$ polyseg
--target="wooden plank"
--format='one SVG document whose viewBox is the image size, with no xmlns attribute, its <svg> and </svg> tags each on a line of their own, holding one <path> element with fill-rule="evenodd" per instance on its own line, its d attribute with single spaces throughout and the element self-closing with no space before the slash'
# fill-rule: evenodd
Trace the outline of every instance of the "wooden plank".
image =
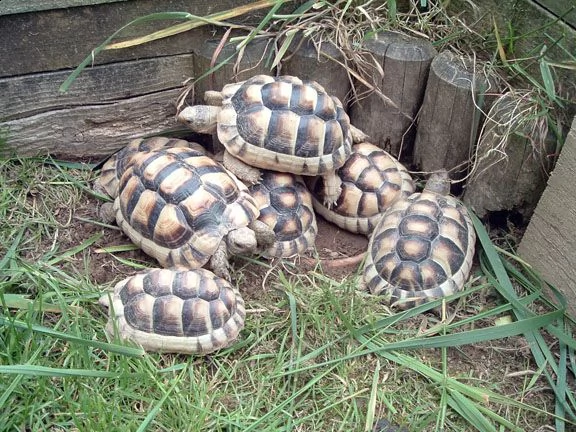
<svg viewBox="0 0 576 432">
<path fill-rule="evenodd" d="M 385 102 L 380 95 L 374 92 L 353 104 L 350 111 L 352 123 L 370 136 L 370 141 L 387 151 L 404 162 L 411 161 L 415 132 L 415 118 L 423 99 L 431 62 L 437 53 L 429 41 L 394 32 L 380 32 L 375 38 L 367 40 L 364 47 L 368 52 L 366 60 L 368 64 L 378 63 L 379 68 L 374 68 L 372 79 L 382 94 L 388 98 L 392 103 Z M 366 88 L 357 82 L 356 87 L 359 93 L 365 92 Z"/>
<path fill-rule="evenodd" d="M 193 74 L 194 57 L 191 53 L 178 56 L 162 57 L 117 63 L 104 66 L 96 66 L 85 70 L 78 78 L 67 93 L 61 94 L 58 89 L 71 71 L 62 71 L 27 75 L 9 78 L 0 78 L 0 118 L 4 121 L 30 116 L 51 110 L 85 105 L 102 104 L 115 101 L 121 98 L 138 96 L 168 89 L 180 88 L 185 80 Z"/>
<path fill-rule="evenodd" d="M 74 160 L 91 157 L 108 155 L 125 145 L 132 139 L 144 136 L 154 135 L 178 128 L 175 119 L 176 110 L 174 103 L 181 89 L 172 89 L 109 103 L 105 105 L 88 105 L 79 107 L 49 111 L 29 117 L 6 122 L 0 125 L 8 130 L 6 153 L 16 153 L 23 156 L 31 156 L 45 154 L 51 154 L 61 158 Z"/>
<path fill-rule="evenodd" d="M 0 77 L 20 75 L 45 71 L 52 71 L 76 67 L 96 47 L 115 31 L 136 18 L 155 12 L 184 11 L 201 16 L 248 3 L 252 0 L 197 0 L 193 2 L 185 0 L 140 0 L 136 1 L 125 1 L 88 6 L 0 16 Z M 139 46 L 126 49 L 105 51 L 95 57 L 95 64 L 103 64 L 118 61 L 155 57 L 159 54 L 168 55 L 189 53 L 202 45 L 205 40 L 210 38 L 210 27 L 201 27 L 194 30 Z M 147 23 L 127 31 L 126 37 L 143 35 L 168 26 L 171 22 L 164 21 Z M 256 19 L 251 16 L 246 20 Z"/>
<path fill-rule="evenodd" d="M 128 1 L 126 0 L 0 0 L 0 15 L 5 15 L 29 12 L 41 11 L 45 10 L 65 8 L 82 6 L 123 1 Z"/>
<path fill-rule="evenodd" d="M 561 18 L 560 19 L 576 29 L 576 2 L 572 2 L 564 0 L 531 0 L 536 4 L 544 8 L 548 11 Z"/>
<path fill-rule="evenodd" d="M 477 129 L 477 115 L 474 100 L 478 101 L 477 93 L 475 99 L 473 93 L 479 92 L 483 78 L 474 72 L 463 59 L 449 51 L 444 51 L 435 57 L 432 62 L 422 107 L 419 114 L 414 153 L 414 163 L 421 171 L 432 172 L 442 169 L 454 170 L 450 177 L 455 178 L 462 177 L 467 168 L 467 163 L 474 144 L 471 140 L 473 130 Z"/>
<path fill-rule="evenodd" d="M 182 83 L 193 71 L 193 54 L 180 55 L 99 66 L 87 70 L 70 94 L 60 95 L 57 89 L 67 72 L 57 72 L 4 79 L 0 81 L 0 91 L 6 90 L 7 94 L 0 95 L 0 106 L 6 103 L 10 120 L 0 123 L 0 129 L 8 131 L 8 151 L 23 155 L 34 155 L 42 153 L 51 153 L 67 158 L 89 157 L 107 154 L 122 146 L 131 138 L 160 132 L 166 129 L 183 129 L 175 120 L 177 97 L 183 89 Z"/>
<path fill-rule="evenodd" d="M 573 226 L 576 219 L 576 189 L 574 185 L 574 174 L 576 170 L 576 118 L 575 118 L 560 155 L 555 168 L 548 181 L 548 185 L 541 198 L 519 246 L 518 251 L 519 255 L 529 263 L 548 281 L 556 286 L 566 297 L 570 313 L 576 317 L 576 231 Z"/>
<path fill-rule="evenodd" d="M 496 100 L 488 113 L 476 151 L 476 158 L 474 168 L 467 181 L 463 201 L 472 208 L 479 217 L 484 217 L 488 212 L 503 211 L 516 211 L 528 222 L 546 185 L 547 173 L 549 162 L 548 156 L 553 150 L 553 143 L 538 133 L 537 119 L 525 119 L 521 125 L 517 123 L 518 112 L 523 109 L 522 101 L 505 94 Z M 515 123 L 516 118 L 516 129 L 511 131 L 506 128 Z"/>
<path fill-rule="evenodd" d="M 317 46 L 311 41 L 307 39 L 302 41 L 300 38 L 295 38 L 292 43 L 288 55 L 288 59 L 282 63 L 281 72 L 286 75 L 293 75 L 305 80 L 314 80 L 324 87 L 329 94 L 337 97 L 343 104 L 346 109 L 351 84 L 346 69 L 335 61 L 344 62 L 343 54 L 329 41 L 325 41 Z"/>
</svg>

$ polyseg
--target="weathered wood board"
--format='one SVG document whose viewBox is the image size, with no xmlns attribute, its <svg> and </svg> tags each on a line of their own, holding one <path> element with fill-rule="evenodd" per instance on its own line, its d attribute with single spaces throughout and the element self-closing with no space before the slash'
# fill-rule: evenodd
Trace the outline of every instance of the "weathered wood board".
<svg viewBox="0 0 576 432">
<path fill-rule="evenodd" d="M 85 70 L 69 94 L 60 95 L 57 89 L 69 72 L 63 71 L 0 79 L 1 99 L 9 101 L 0 109 L 5 118 L 11 119 L 0 124 L 7 133 L 8 141 L 6 150 L 21 155 L 33 155 L 50 153 L 67 158 L 77 158 L 81 156 L 96 156 L 108 154 L 124 145 L 132 138 L 159 133 L 168 129 L 180 128 L 175 119 L 177 98 L 182 90 L 182 84 L 193 72 L 193 55 L 187 55 L 164 57 L 99 66 Z"/>
<path fill-rule="evenodd" d="M 353 124 L 369 135 L 370 141 L 405 162 L 411 162 L 415 131 L 415 118 L 423 99 L 431 62 L 437 53 L 429 41 L 394 32 L 380 32 L 374 38 L 366 40 L 364 48 L 369 52 L 366 56 L 368 65 L 376 62 L 378 66 L 373 68 L 371 80 L 378 88 L 377 90 L 390 101 L 385 101 L 377 91 L 371 92 L 368 96 L 357 101 L 351 106 L 350 115 Z M 357 82 L 358 94 L 368 90 L 363 85 Z"/>
<path fill-rule="evenodd" d="M 251 2 L 248 0 L 237 1 L 229 0 L 198 0 L 193 2 L 182 0 L 132 0 L 92 5 L 0 16 L 0 77 L 12 76 L 45 71 L 52 71 L 75 67 L 111 34 L 134 19 L 156 12 L 179 11 L 202 16 L 228 9 Z M 125 49 L 104 51 L 95 57 L 95 64 L 101 64 L 124 60 L 190 53 L 210 37 L 211 28 L 204 26 L 190 31 L 142 45 Z M 182 22 L 174 20 L 163 20 L 146 23 L 127 29 L 125 33 L 126 38 L 140 36 Z"/>
<path fill-rule="evenodd" d="M 576 231 L 573 226 L 576 221 L 576 189 L 574 185 L 574 176 L 576 172 L 576 118 L 575 118 L 558 160 L 556 166 L 549 179 L 548 184 L 538 204 L 521 242 L 518 249 L 519 255 L 529 263 L 548 281 L 565 294 L 571 314 L 576 317 Z"/>
<path fill-rule="evenodd" d="M 453 170 L 452 178 L 461 178 L 468 167 L 467 163 L 473 150 L 480 116 L 475 104 L 481 100 L 477 95 L 486 89 L 487 85 L 482 76 L 474 72 L 469 63 L 464 59 L 450 51 L 444 51 L 433 59 L 421 110 L 418 117 L 416 137 L 414 151 L 414 163 L 421 171 L 432 172 L 442 169 Z"/>
</svg>

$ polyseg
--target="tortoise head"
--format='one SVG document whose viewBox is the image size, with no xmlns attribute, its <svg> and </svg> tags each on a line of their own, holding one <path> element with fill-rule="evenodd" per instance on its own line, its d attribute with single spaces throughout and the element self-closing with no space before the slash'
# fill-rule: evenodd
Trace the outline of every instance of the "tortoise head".
<svg viewBox="0 0 576 432">
<path fill-rule="evenodd" d="M 439 170 L 431 175 L 426 183 L 424 191 L 435 193 L 441 195 L 448 195 L 450 192 L 450 187 L 451 183 L 450 178 L 446 170 Z"/>
<path fill-rule="evenodd" d="M 221 108 L 217 106 L 203 105 L 194 105 L 186 108 L 180 112 L 177 118 L 179 122 L 183 123 L 189 128 L 198 133 L 213 133 L 216 129 L 218 113 L 220 112 Z"/>
<path fill-rule="evenodd" d="M 255 232 L 248 227 L 242 227 L 229 232 L 226 238 L 226 243 L 228 251 L 230 255 L 247 254 L 255 252 L 258 246 Z"/>
</svg>

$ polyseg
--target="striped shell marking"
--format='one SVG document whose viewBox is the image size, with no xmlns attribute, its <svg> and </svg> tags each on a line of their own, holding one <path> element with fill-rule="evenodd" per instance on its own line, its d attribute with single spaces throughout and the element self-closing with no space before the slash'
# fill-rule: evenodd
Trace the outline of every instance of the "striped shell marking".
<svg viewBox="0 0 576 432">
<path fill-rule="evenodd" d="M 324 205 L 326 193 L 323 177 L 306 178 L 306 182 L 312 194 L 314 209 L 327 220 L 346 230 L 356 233 L 367 234 L 371 232 L 383 213 L 398 199 L 406 198 L 414 192 L 414 182 L 404 166 L 387 152 L 370 143 L 361 143 L 353 146 L 351 154 L 343 166 L 335 172 L 341 180 L 341 192 L 335 204 L 330 208 Z"/>
<path fill-rule="evenodd" d="M 306 175 L 316 175 L 325 173 L 341 166 L 350 154 L 352 139 L 349 118 L 338 99 L 327 94 L 323 87 L 312 81 L 303 81 L 295 77 L 289 76 L 272 77 L 264 75 L 257 75 L 242 83 L 225 86 L 222 92 L 223 98 L 223 105 L 218 117 L 217 133 L 220 140 L 230 153 L 249 165 L 261 168 Z"/>
<path fill-rule="evenodd" d="M 316 220 L 312 205 L 311 196 L 301 178 L 293 174 L 263 170 L 262 181 L 258 184 L 248 187 L 259 208 L 260 214 L 259 219 L 273 229 L 276 236 L 276 242 L 264 252 L 264 255 L 275 257 L 289 257 L 294 255 L 301 254 L 314 245 L 317 232 Z"/>
<path fill-rule="evenodd" d="M 375 228 L 370 239 L 364 271 L 364 280 L 370 293 L 382 295 L 393 305 L 406 309 L 439 298 L 445 297 L 461 290 L 469 275 L 473 259 L 475 243 L 475 233 L 469 216 L 465 207 L 454 197 L 440 195 L 425 189 L 422 193 L 416 193 L 405 199 L 397 201 L 382 217 Z"/>
<path fill-rule="evenodd" d="M 116 328 L 120 337 L 140 345 L 147 351 L 176 352 L 190 354 L 206 354 L 227 346 L 235 340 L 244 325 L 245 311 L 244 302 L 238 291 L 225 280 L 204 269 L 185 271 L 177 271 L 165 269 L 153 269 L 134 275 L 116 284 L 112 293 L 106 294 L 100 299 L 100 303 L 112 308 L 106 330 L 113 338 Z"/>
<path fill-rule="evenodd" d="M 132 140 L 129 144 L 108 158 L 102 167 L 100 177 L 96 179 L 94 189 L 104 193 L 113 198 L 117 197 L 118 191 L 118 184 L 122 175 L 126 170 L 130 162 L 133 155 L 139 152 L 146 152 L 164 149 L 168 151 L 171 149 L 191 149 L 204 154 L 204 150 L 199 144 L 179 139 L 162 137 L 150 137 Z"/>
<path fill-rule="evenodd" d="M 146 253 L 157 259 L 163 267 L 190 269 L 202 267 L 215 252 L 221 240 L 232 230 L 248 226 L 259 214 L 256 204 L 245 186 L 240 183 L 219 164 L 210 158 L 191 150 L 177 152 L 160 150 L 155 152 L 144 152 L 135 154 L 131 165 L 122 176 L 119 186 L 119 194 L 114 204 L 117 223 L 130 239 Z"/>
</svg>

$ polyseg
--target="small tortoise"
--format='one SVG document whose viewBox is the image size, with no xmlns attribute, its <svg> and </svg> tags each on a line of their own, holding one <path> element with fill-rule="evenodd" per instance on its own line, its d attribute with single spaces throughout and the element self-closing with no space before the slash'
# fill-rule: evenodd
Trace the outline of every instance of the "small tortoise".
<svg viewBox="0 0 576 432">
<path fill-rule="evenodd" d="M 128 340 L 140 345 L 147 351 L 173 352 L 189 354 L 206 354 L 230 345 L 237 337 L 244 325 L 245 311 L 244 302 L 238 291 L 225 280 L 204 269 L 182 271 L 163 269 L 151 269 L 127 278 L 116 284 L 111 293 L 104 294 L 100 299 L 100 303 L 109 308 L 109 319 L 105 330 L 114 338 L 116 328 L 121 339 Z"/>
<path fill-rule="evenodd" d="M 408 198 L 397 201 L 386 211 L 376 226 L 370 239 L 364 271 L 364 282 L 371 293 L 382 295 L 394 306 L 405 309 L 450 295 L 461 290 L 469 275 L 474 254 L 475 244 L 475 234 L 471 220 L 466 208 L 460 201 L 449 195 L 450 181 L 445 170 L 431 176 L 423 192 L 413 194 Z"/>
<path fill-rule="evenodd" d="M 192 269 L 202 267 L 210 260 L 210 266 L 218 276 L 230 279 L 228 271 L 228 254 L 250 254 L 273 243 L 275 237 L 273 231 L 265 224 L 256 220 L 259 215 L 258 207 L 245 186 L 216 161 L 193 149 L 182 148 L 133 153 L 128 167 L 121 177 L 112 211 L 119 226 L 128 237 L 145 252 L 158 260 L 163 268 Z"/>
<path fill-rule="evenodd" d="M 328 95 L 324 88 L 314 81 L 304 81 L 292 76 L 273 77 L 265 75 L 257 75 L 243 82 L 225 85 L 221 92 L 207 92 L 205 98 L 210 105 L 199 105 L 185 108 L 177 118 L 196 132 L 211 133 L 216 129 L 218 138 L 227 150 L 224 155 L 224 165 L 246 182 L 254 184 L 260 180 L 259 168 L 310 176 L 324 175 L 329 189 L 335 179 L 334 170 L 343 165 L 350 153 L 352 142 L 362 141 L 367 136 L 351 125 L 341 103 L 336 97 Z M 327 203 L 334 202 L 340 193 L 336 186 L 326 194 Z"/>
<path fill-rule="evenodd" d="M 341 192 L 334 206 L 324 206 L 326 190 L 322 177 L 306 177 L 306 182 L 312 194 L 314 208 L 316 212 L 339 227 L 354 233 L 369 234 L 385 210 L 398 199 L 405 198 L 414 193 L 414 182 L 404 166 L 385 151 L 370 143 L 361 143 L 353 146 L 351 154 L 343 166 L 336 171 L 340 185 Z"/>
<path fill-rule="evenodd" d="M 94 184 L 94 190 L 105 195 L 115 198 L 118 193 L 118 184 L 122 175 L 127 168 L 132 157 L 135 153 L 148 151 L 178 149 L 192 149 L 201 153 L 205 153 L 205 149 L 198 144 L 180 139 L 162 137 L 154 136 L 154 137 L 134 139 L 127 145 L 109 157 L 103 164 L 101 168 L 100 175 L 96 180 Z"/>
<path fill-rule="evenodd" d="M 264 251 L 264 255 L 272 257 L 288 257 L 301 254 L 314 245 L 317 232 L 316 220 L 310 194 L 301 178 L 294 174 L 263 170 L 261 183 L 249 186 L 250 193 L 257 203 L 260 213 L 259 220 L 265 223 L 274 230 L 276 240 L 273 245 Z"/>
</svg>

